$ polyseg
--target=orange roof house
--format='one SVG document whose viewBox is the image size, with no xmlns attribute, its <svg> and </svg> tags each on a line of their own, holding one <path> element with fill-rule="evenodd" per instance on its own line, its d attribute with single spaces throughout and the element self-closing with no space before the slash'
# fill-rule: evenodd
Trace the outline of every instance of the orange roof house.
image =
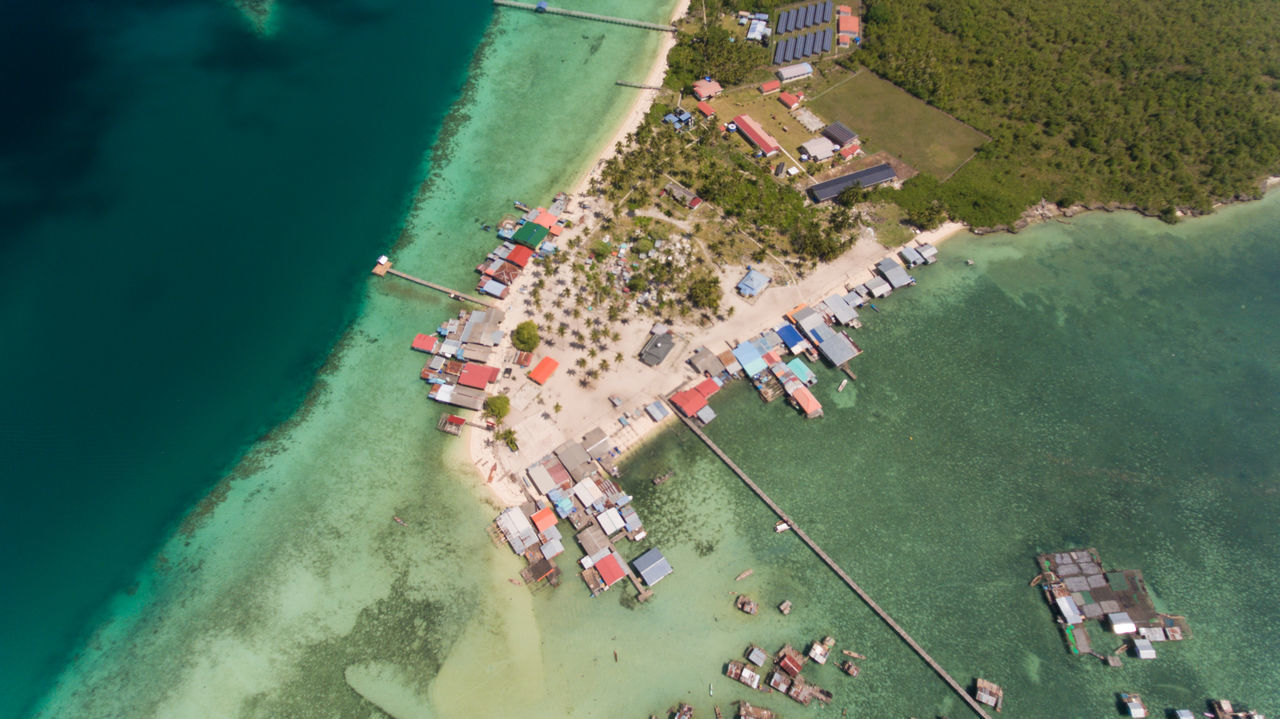
<svg viewBox="0 0 1280 719">
<path fill-rule="evenodd" d="M 800 387 L 792 396 L 801 410 L 804 411 L 807 418 L 814 418 L 823 415 L 822 406 L 807 387 Z"/>
<path fill-rule="evenodd" d="M 843 159 L 847 159 L 852 156 L 858 153 L 861 149 L 860 145 L 856 143 L 853 143 L 840 150 L 839 154 Z"/>
<path fill-rule="evenodd" d="M 433 352 L 437 342 L 437 337 L 433 335 L 423 334 L 417 334 L 410 347 L 414 350 L 427 353 Z"/>
<path fill-rule="evenodd" d="M 772 80 L 759 86 L 759 92 L 762 94 L 768 94 L 779 91 L 781 87 L 781 81 L 777 80 Z"/>
<path fill-rule="evenodd" d="M 558 367 L 558 361 L 548 356 L 542 359 L 529 374 L 530 379 L 539 384 L 545 384 Z"/>
<path fill-rule="evenodd" d="M 703 101 L 699 101 L 696 106 L 699 112 L 700 112 L 706 117 L 713 117 L 715 113 L 714 109 L 707 103 Z"/>
<path fill-rule="evenodd" d="M 840 33 L 848 33 L 856 36 L 860 34 L 860 18 L 852 15 L 846 15 L 838 17 L 837 31 Z"/>
<path fill-rule="evenodd" d="M 836 7 L 836 12 L 837 16 L 844 16 L 852 14 L 852 10 L 851 6 L 845 5 L 841 5 Z"/>
<path fill-rule="evenodd" d="M 836 36 L 837 47 L 849 47 L 852 42 L 852 36 L 848 34 L 842 33 Z"/>
<path fill-rule="evenodd" d="M 554 226 L 558 219 L 558 216 L 552 214 L 543 208 L 540 207 L 536 209 L 539 213 L 533 221 L 536 224 L 540 225 L 549 229 Z"/>
<path fill-rule="evenodd" d="M 548 506 L 534 513 L 531 518 L 532 522 L 539 533 L 545 532 L 549 528 L 555 525 L 557 521 L 555 514 L 552 508 Z"/>
<path fill-rule="evenodd" d="M 533 255 L 533 249 L 523 245 L 515 245 L 506 256 L 504 260 L 522 268 L 526 267 Z"/>
<path fill-rule="evenodd" d="M 781 92 L 778 97 L 778 101 L 782 104 L 789 110 L 794 109 L 799 106 L 801 97 L 800 95 L 794 95 L 788 92 Z"/>
</svg>

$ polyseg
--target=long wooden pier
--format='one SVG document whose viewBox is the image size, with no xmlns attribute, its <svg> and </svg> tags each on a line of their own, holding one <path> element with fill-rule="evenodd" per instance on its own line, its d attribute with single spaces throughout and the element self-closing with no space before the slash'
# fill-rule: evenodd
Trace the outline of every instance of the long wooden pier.
<svg viewBox="0 0 1280 719">
<path fill-rule="evenodd" d="M 509 0 L 493 0 L 493 5 L 525 9 L 542 13 L 560 15 L 585 19 L 665 32 L 672 32 L 676 30 L 675 26 L 668 24 L 662 24 L 572 10 Z"/>
<path fill-rule="evenodd" d="M 844 581 L 871 610 L 886 624 L 977 714 L 984 719 L 991 719 L 978 702 L 957 682 L 881 607 L 813 540 L 740 468 L 708 437 L 689 419 L 672 406 L 671 411 L 683 421 L 716 455 L 727 466 L 780 518 L 788 523 L 796 535 L 838 576 Z"/>
<path fill-rule="evenodd" d="M 439 284 L 422 279 L 394 269 L 391 262 L 376 264 L 372 273 L 378 276 L 392 275 L 446 294 L 452 299 L 468 301 L 490 309 L 496 309 L 496 306 L 481 298 L 449 288 Z"/>
</svg>

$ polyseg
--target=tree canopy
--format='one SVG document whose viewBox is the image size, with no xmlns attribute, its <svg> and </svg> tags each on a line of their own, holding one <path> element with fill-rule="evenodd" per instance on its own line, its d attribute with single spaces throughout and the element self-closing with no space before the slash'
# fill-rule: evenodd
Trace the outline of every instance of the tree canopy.
<svg viewBox="0 0 1280 719">
<path fill-rule="evenodd" d="M 520 323 L 513 332 L 511 336 L 513 345 L 520 351 L 531 352 L 535 350 L 540 344 L 540 338 L 537 324 L 531 320 L 527 320 Z"/>
<path fill-rule="evenodd" d="M 674 48 L 669 52 L 666 85 L 674 89 L 684 89 L 690 87 L 695 80 L 704 76 L 710 76 L 726 86 L 741 84 L 751 71 L 768 63 L 768 53 L 762 45 L 737 38 L 722 26 L 712 24 L 701 28 L 692 33 L 681 33 Z"/>
<path fill-rule="evenodd" d="M 696 277 L 690 282 L 688 294 L 689 300 L 695 307 L 714 311 L 718 310 L 722 293 L 719 278 L 710 274 L 703 274 Z"/>
<path fill-rule="evenodd" d="M 856 59 L 913 94 L 975 126 L 992 137 L 975 158 L 940 187 L 939 194 L 952 215 L 980 226 L 1009 222 L 1041 197 L 1058 202 L 1120 202 L 1154 212 L 1176 206 L 1208 211 L 1215 200 L 1257 194 L 1260 177 L 1280 170 L 1280 42 L 1280 14 L 1271 0 L 1242 0 L 1229 6 L 1209 0 L 1191 0 L 1173 5 L 1153 0 L 1056 2 L 1052 0 L 872 0 L 865 14 L 865 41 Z"/>
<path fill-rule="evenodd" d="M 510 412 L 510 400 L 508 396 L 504 395 L 496 395 L 486 398 L 484 404 L 485 410 L 485 414 L 493 418 L 500 424 Z"/>
</svg>

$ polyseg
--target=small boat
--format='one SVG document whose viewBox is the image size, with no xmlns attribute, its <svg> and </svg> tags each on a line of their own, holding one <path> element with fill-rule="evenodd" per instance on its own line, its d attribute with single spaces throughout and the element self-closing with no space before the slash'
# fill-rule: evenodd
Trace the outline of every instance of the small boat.
<svg viewBox="0 0 1280 719">
<path fill-rule="evenodd" d="M 753 615 L 758 614 L 758 603 L 752 600 L 747 595 L 739 595 L 735 603 L 738 609 L 748 614 Z"/>
<path fill-rule="evenodd" d="M 788 531 L 791 529 L 791 525 L 786 520 L 781 520 L 775 524 L 775 532 L 780 533 Z"/>
<path fill-rule="evenodd" d="M 709 696 L 713 696 L 714 695 L 712 682 L 711 684 L 710 682 L 708 686 Z"/>
<path fill-rule="evenodd" d="M 753 573 L 753 569 L 746 569 L 735 578 L 735 581 L 740 581 L 752 575 Z"/>
<path fill-rule="evenodd" d="M 859 676 L 860 668 L 852 662 L 847 660 L 840 664 L 840 669 L 849 676 L 854 677 Z"/>
<path fill-rule="evenodd" d="M 873 304 L 868 302 L 868 306 L 873 310 L 878 313 L 881 311 Z"/>
<path fill-rule="evenodd" d="M 850 381 L 847 378 L 842 381 L 838 387 L 837 392 L 842 392 Z"/>
<path fill-rule="evenodd" d="M 865 656 L 847 649 L 842 651 L 845 655 L 857 659 L 862 660 L 866 660 Z"/>
<path fill-rule="evenodd" d="M 965 262 L 966 265 L 971 266 L 975 264 L 974 260 L 970 259 L 966 259 Z"/>
<path fill-rule="evenodd" d="M 404 520 L 397 516 L 393 516 L 393 520 L 399 524 L 403 526 L 408 526 L 406 522 Z"/>
<path fill-rule="evenodd" d="M 790 600 L 785 600 L 778 607 L 780 612 L 784 615 L 789 615 L 792 608 L 792 604 Z"/>
</svg>

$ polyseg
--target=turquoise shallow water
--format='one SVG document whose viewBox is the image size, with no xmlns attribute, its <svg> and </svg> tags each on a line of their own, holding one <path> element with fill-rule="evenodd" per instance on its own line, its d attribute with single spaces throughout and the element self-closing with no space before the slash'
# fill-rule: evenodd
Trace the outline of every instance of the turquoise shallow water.
<svg viewBox="0 0 1280 719">
<path fill-rule="evenodd" d="M 253 443 L 298 409 L 333 344 L 358 311 L 370 259 L 393 241 L 428 157 L 426 153 L 458 93 L 492 10 L 487 4 L 439 5 L 376 1 L 281 4 L 279 33 L 258 38 L 231 3 L 114 1 L 7 4 L 1 13 L 8 105 L 0 129 L 0 333 L 6 338 L 0 358 L 0 458 L 5 470 L 0 496 L 0 570 L 7 590 L 0 618 L 0 716 L 15 716 L 42 691 L 96 622 L 110 595 L 135 588 L 138 570 L 191 505 L 203 497 Z M 444 22 L 454 31 L 430 44 L 421 41 L 426 31 Z"/>
</svg>

